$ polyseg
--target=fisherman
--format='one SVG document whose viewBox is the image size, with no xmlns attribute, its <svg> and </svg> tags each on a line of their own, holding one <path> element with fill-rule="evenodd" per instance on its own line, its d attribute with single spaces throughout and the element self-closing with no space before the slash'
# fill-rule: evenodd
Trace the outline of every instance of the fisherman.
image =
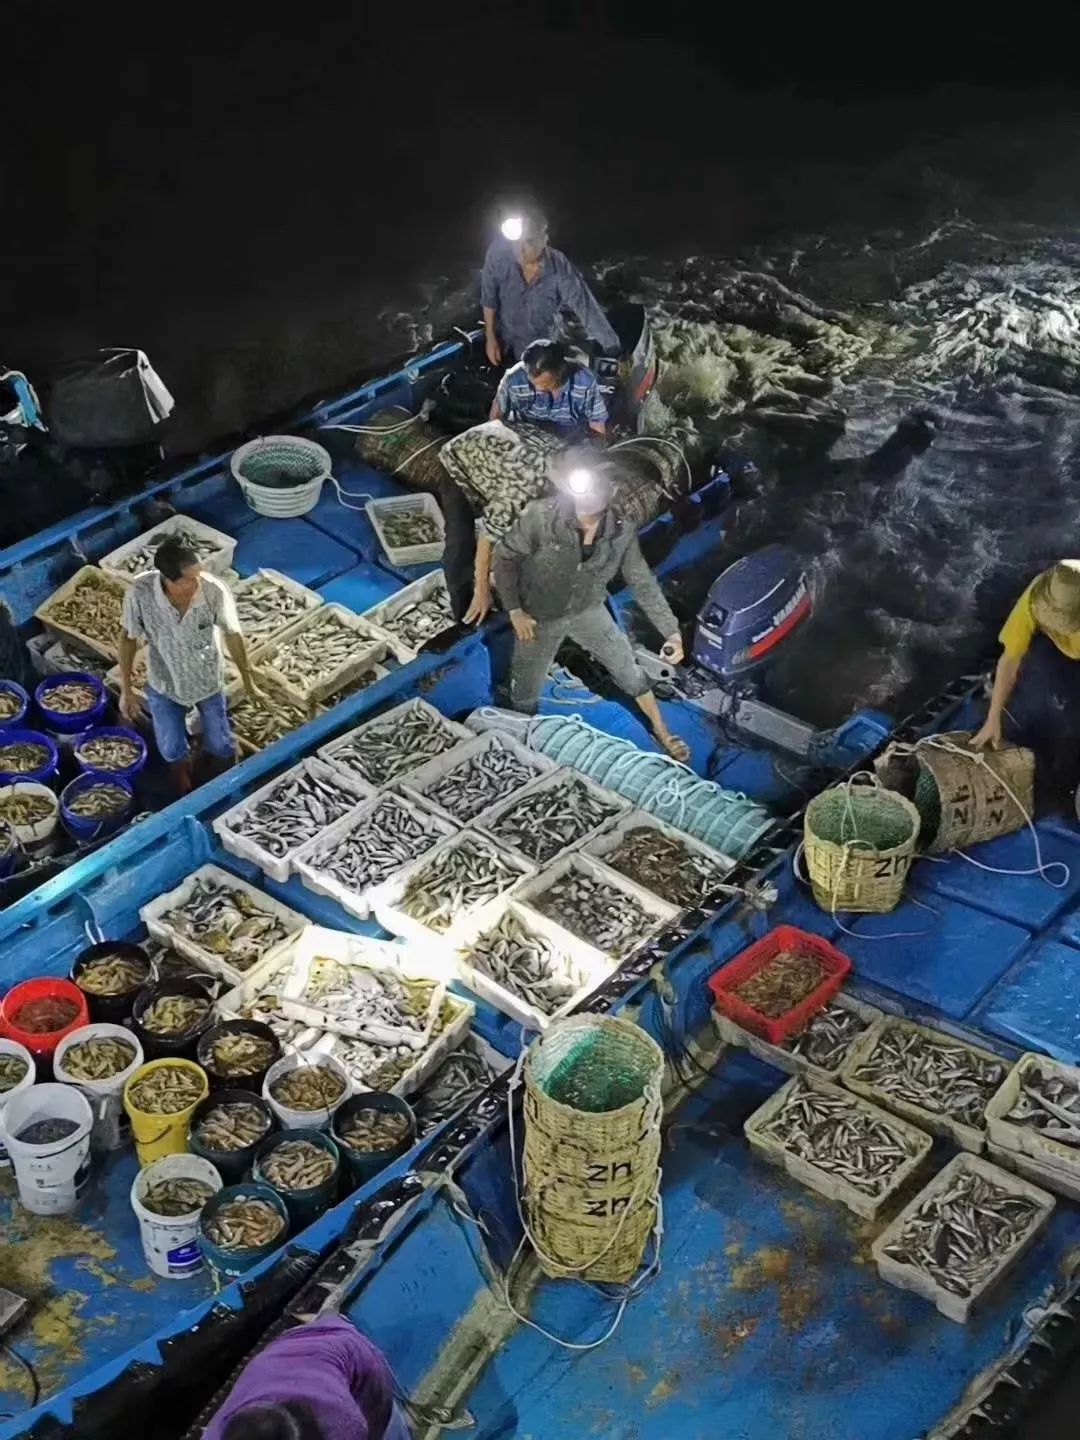
<svg viewBox="0 0 1080 1440">
<path fill-rule="evenodd" d="M 585 430 L 602 437 L 606 434 L 608 414 L 596 377 L 586 366 L 575 363 L 566 344 L 552 339 L 537 339 L 525 348 L 521 360 L 503 375 L 493 402 L 490 416 L 492 420 L 549 424 L 568 434 Z"/>
<path fill-rule="evenodd" d="M 987 718 L 972 742 L 978 748 L 1000 748 L 1008 718 L 1017 737 L 1034 751 L 1036 759 L 1036 783 L 1040 809 L 1072 806 L 1080 775 L 1080 559 L 1063 560 L 1039 574 L 1020 596 L 999 634 L 1002 652 L 997 664 Z"/>
<path fill-rule="evenodd" d="M 571 639 L 588 652 L 637 703 L 663 750 L 683 763 L 690 757 L 687 745 L 667 729 L 657 701 L 635 659 L 629 642 L 607 608 L 607 586 L 618 573 L 631 588 L 635 599 L 660 634 L 666 637 L 662 653 L 673 665 L 682 661 L 683 649 L 678 622 L 641 553 L 634 530 L 610 509 L 610 480 L 600 467 L 578 466 L 557 476 L 557 496 L 531 502 L 495 549 L 495 585 L 516 634 L 511 673 L 511 703 L 516 710 L 534 714 L 549 669 L 563 640 Z"/>
<path fill-rule="evenodd" d="M 341 1316 L 327 1315 L 283 1332 L 249 1362 L 205 1430 L 202 1440 L 409 1440 L 412 1429 L 394 1398 L 394 1381 L 390 1367 L 379 1349 Z"/>
<path fill-rule="evenodd" d="M 486 356 L 495 367 L 512 358 L 521 358 L 532 340 L 556 334 L 561 314 L 568 311 L 585 335 L 602 349 L 617 355 L 621 342 L 581 274 L 560 250 L 549 247 L 547 222 L 537 211 L 527 211 L 504 220 L 499 237 L 490 244 L 484 260 L 481 283 Z"/>
<path fill-rule="evenodd" d="M 224 674 L 219 632 L 249 696 L 259 696 L 232 596 L 221 580 L 203 572 L 195 552 L 176 538 L 168 538 L 154 553 L 154 569 L 135 576 L 124 598 L 120 647 L 120 713 L 132 723 L 142 715 L 142 704 L 133 687 L 132 670 L 139 643 L 146 642 L 148 679 L 145 696 L 158 749 L 167 763 L 177 792 L 182 796 L 193 788 L 193 769 L 185 723 L 188 709 L 197 707 L 202 721 L 202 744 L 208 758 L 210 778 L 231 766 L 236 756 L 223 688 Z"/>
</svg>

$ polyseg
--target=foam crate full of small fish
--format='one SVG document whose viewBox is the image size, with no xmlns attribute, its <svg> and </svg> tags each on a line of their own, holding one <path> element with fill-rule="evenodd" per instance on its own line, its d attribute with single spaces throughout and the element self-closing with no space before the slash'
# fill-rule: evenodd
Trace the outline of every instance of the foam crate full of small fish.
<svg viewBox="0 0 1080 1440">
<path fill-rule="evenodd" d="M 474 824 L 482 828 L 485 816 L 497 806 L 557 769 L 554 762 L 498 732 L 490 732 L 443 753 L 407 775 L 401 783 L 404 790 L 419 799 L 431 809 L 462 826 Z"/>
<path fill-rule="evenodd" d="M 561 769 L 549 774 L 493 810 L 485 817 L 482 828 L 504 849 L 539 868 L 551 863 L 564 853 L 577 847 L 615 821 L 628 810 L 630 802 L 569 770 Z"/>
<path fill-rule="evenodd" d="M 54 592 L 35 612 L 36 618 L 58 639 L 90 650 L 114 664 L 118 662 L 122 607 L 126 587 L 94 566 L 84 566 Z"/>
<path fill-rule="evenodd" d="M 838 1082 L 840 1071 L 856 1040 L 883 1017 L 882 1010 L 841 992 L 816 1013 L 802 1030 L 789 1036 L 779 1045 L 774 1045 L 742 1027 L 718 1010 L 712 1010 L 713 1025 L 717 1033 L 725 1042 L 748 1050 L 758 1058 L 790 1075 L 806 1074 L 820 1080 Z"/>
<path fill-rule="evenodd" d="M 400 780 L 435 758 L 475 738 L 470 730 L 449 720 L 426 701 L 415 699 L 384 712 L 325 745 L 316 753 L 327 763 L 376 787 L 381 787 Z"/>
<path fill-rule="evenodd" d="M 734 862 L 728 857 L 642 811 L 633 810 L 583 844 L 583 851 L 657 896 L 681 909 L 699 906 L 722 885 Z"/>
<path fill-rule="evenodd" d="M 406 1098 L 421 1091 L 430 1077 L 449 1053 L 458 1047 L 469 1033 L 475 1013 L 475 1005 L 462 997 L 445 992 L 426 1047 L 419 1053 L 406 1046 L 387 1046 L 330 1033 L 325 1034 L 313 1049 L 313 1053 L 330 1055 L 344 1067 L 355 1091 L 371 1090 L 387 1092 Z"/>
<path fill-rule="evenodd" d="M 253 647 L 268 644 L 309 612 L 323 606 L 323 597 L 276 570 L 263 568 L 240 582 L 233 588 L 237 614 L 246 641 Z"/>
<path fill-rule="evenodd" d="M 981 1153 L 986 1139 L 985 1108 L 1011 1070 L 1011 1064 L 997 1055 L 946 1034 L 894 1016 L 886 1016 L 856 1041 L 840 1072 L 843 1085 L 975 1154 Z"/>
<path fill-rule="evenodd" d="M 535 878 L 522 883 L 513 898 L 528 911 L 530 924 L 559 944 L 569 938 L 588 945 L 611 961 L 621 961 L 677 916 L 677 909 L 579 852 L 573 852 L 552 863 Z"/>
<path fill-rule="evenodd" d="M 256 649 L 253 654 L 254 663 L 264 671 L 271 683 L 302 705 L 311 705 L 370 668 L 381 653 L 379 639 L 369 636 L 357 616 L 346 608 L 336 604 L 326 604 L 308 613 L 269 643 Z"/>
<path fill-rule="evenodd" d="M 228 684 L 225 692 L 230 723 L 241 753 L 245 755 L 255 754 L 303 725 L 321 711 L 319 706 L 301 702 L 278 687 L 264 682 L 264 677 L 260 676 L 259 697 L 251 697 L 240 682 Z"/>
<path fill-rule="evenodd" d="M 191 958 L 210 974 L 217 975 L 234 985 L 273 960 L 306 923 L 305 918 L 222 868 L 207 864 L 194 872 L 178 887 L 143 906 L 139 913 L 151 935 Z"/>
<path fill-rule="evenodd" d="M 364 920 L 370 915 L 373 892 L 454 832 L 456 828 L 406 796 L 391 792 L 381 792 L 296 852 L 292 863 L 303 884 L 315 893 L 328 895 L 350 913 Z"/>
<path fill-rule="evenodd" d="M 441 843 L 374 892 L 371 899 L 372 912 L 380 925 L 391 933 L 426 946 L 442 940 L 449 949 L 468 941 L 485 927 L 497 909 L 501 897 L 535 874 L 535 869 L 510 854 L 479 832 L 464 830 Z"/>
<path fill-rule="evenodd" d="M 1054 1189 L 1080 1199 L 1080 1069 L 1037 1053 L 1024 1053 L 985 1109 L 989 1142 L 1000 1151 L 1011 1151 L 1031 1162 L 1030 1168 L 1022 1171 L 1034 1179 L 1036 1167 L 1041 1180 Z"/>
<path fill-rule="evenodd" d="M 213 827 L 226 850 L 256 864 L 270 877 L 284 884 L 292 871 L 292 859 L 304 844 L 316 839 L 339 820 L 353 812 L 373 795 L 371 787 L 314 759 L 308 759 L 244 799 L 240 804 L 214 820 Z"/>
<path fill-rule="evenodd" d="M 430 1073 L 419 1094 L 414 1097 L 412 1105 L 417 1124 L 418 1138 L 423 1138 L 441 1124 L 457 1115 L 501 1075 L 512 1067 L 513 1062 L 475 1034 L 469 1034 L 462 1043 L 445 1055 Z M 492 1115 L 505 1109 L 505 1100 L 498 1094 L 492 1098 Z"/>
<path fill-rule="evenodd" d="M 866 1219 L 873 1219 L 913 1177 L 929 1155 L 933 1141 L 928 1134 L 837 1086 L 798 1075 L 787 1082 L 746 1120 L 743 1130 L 750 1145 L 771 1163 L 778 1165 L 800 1183 Z"/>
<path fill-rule="evenodd" d="M 403 567 L 435 562 L 442 558 L 445 544 L 445 524 L 437 500 L 428 492 L 411 495 L 373 498 L 366 503 L 365 510 L 387 559 L 392 566 Z"/>
<path fill-rule="evenodd" d="M 883 1280 L 927 1298 L 948 1319 L 964 1324 L 994 1286 L 1000 1284 L 1038 1237 L 1052 1215 L 1056 1201 L 1046 1191 L 969 1153 L 958 1154 L 904 1209 L 872 1246 L 872 1254 Z"/>
<path fill-rule="evenodd" d="M 363 613 L 361 619 L 372 634 L 387 643 L 401 663 L 407 663 L 416 658 L 423 646 L 455 624 L 452 608 L 444 574 L 439 569 L 404 587 L 394 595 Z"/>
<path fill-rule="evenodd" d="M 98 564 L 105 573 L 124 583 L 129 583 L 139 574 L 153 568 L 155 552 L 166 539 L 175 539 L 194 551 L 201 565 L 210 572 L 220 576 L 230 569 L 237 544 L 236 539 L 189 516 L 174 514 L 152 529 L 141 534 L 105 555 Z"/>
</svg>

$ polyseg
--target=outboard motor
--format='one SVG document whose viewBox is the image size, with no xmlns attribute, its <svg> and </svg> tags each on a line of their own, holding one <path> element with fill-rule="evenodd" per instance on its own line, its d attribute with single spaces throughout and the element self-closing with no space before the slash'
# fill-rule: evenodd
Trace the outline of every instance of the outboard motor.
<svg viewBox="0 0 1080 1440">
<path fill-rule="evenodd" d="M 798 556 L 786 546 L 772 545 L 734 562 L 714 581 L 699 612 L 692 649 L 692 663 L 718 677 L 729 681 L 757 670 L 771 659 L 776 647 L 812 613 L 812 599 Z"/>
</svg>

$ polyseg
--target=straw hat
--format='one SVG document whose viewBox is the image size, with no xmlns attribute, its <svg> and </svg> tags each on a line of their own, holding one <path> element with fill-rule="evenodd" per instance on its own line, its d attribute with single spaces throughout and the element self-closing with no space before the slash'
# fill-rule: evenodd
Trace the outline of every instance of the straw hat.
<svg viewBox="0 0 1080 1440">
<path fill-rule="evenodd" d="M 1061 561 L 1038 576 L 1034 584 L 1031 597 L 1032 614 L 1041 628 L 1061 633 L 1080 630 L 1080 560 L 1070 559 Z"/>
</svg>

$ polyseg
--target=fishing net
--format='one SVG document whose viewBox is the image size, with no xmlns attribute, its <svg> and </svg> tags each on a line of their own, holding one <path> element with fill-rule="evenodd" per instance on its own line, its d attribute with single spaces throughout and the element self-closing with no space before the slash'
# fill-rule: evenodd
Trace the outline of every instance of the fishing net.
<svg viewBox="0 0 1080 1440">
<path fill-rule="evenodd" d="M 247 453 L 237 454 L 233 468 L 237 478 L 250 483 L 271 488 L 287 488 L 327 476 L 331 467 L 328 453 L 321 447 L 298 437 L 281 436 L 260 439 L 254 447 L 244 447 Z"/>
<path fill-rule="evenodd" d="M 357 436 L 356 449 L 361 459 L 375 470 L 393 476 L 412 488 L 435 493 L 438 489 L 443 474 L 439 456 L 448 438 L 419 417 L 411 420 L 407 412 L 399 406 L 374 413 L 364 421 L 366 429 Z"/>
<path fill-rule="evenodd" d="M 825 791 L 808 804 L 805 819 L 805 851 L 814 897 L 819 906 L 833 913 L 839 909 L 868 913 L 885 913 L 898 905 L 914 853 L 920 827 L 919 812 L 911 801 L 896 792 L 873 785 L 854 785 L 848 782 Z"/>
</svg>

